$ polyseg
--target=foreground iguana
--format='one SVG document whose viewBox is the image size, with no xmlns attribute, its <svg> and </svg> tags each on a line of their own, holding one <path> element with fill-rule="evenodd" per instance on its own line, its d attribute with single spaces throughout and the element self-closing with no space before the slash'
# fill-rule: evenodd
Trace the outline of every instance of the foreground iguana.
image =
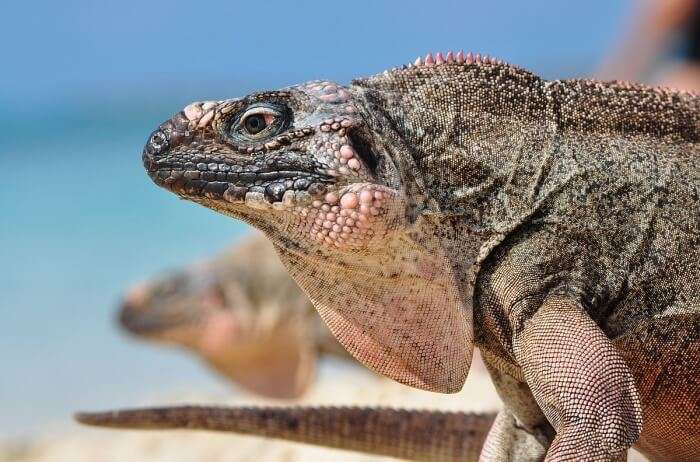
<svg viewBox="0 0 700 462">
<path fill-rule="evenodd" d="M 467 375 L 474 342 L 480 349 L 505 406 L 493 425 L 482 453 L 482 460 L 620 460 L 632 444 L 653 460 L 700 460 L 700 168 L 700 99 L 695 95 L 625 83 L 572 80 L 547 82 L 528 72 L 492 59 L 450 54 L 417 60 L 416 64 L 353 82 L 347 87 L 320 81 L 235 99 L 191 104 L 153 132 L 143 153 L 144 165 L 154 181 L 181 196 L 255 225 L 272 240 L 282 260 L 342 344 L 365 365 L 409 385 L 441 392 L 457 392 Z"/>
<path fill-rule="evenodd" d="M 249 391 L 273 398 L 297 398 L 305 392 L 313 380 L 318 354 L 330 354 L 345 358 L 347 353 L 321 321 L 308 298 L 301 291 L 281 264 L 268 240 L 260 235 L 233 246 L 210 260 L 191 265 L 134 287 L 124 297 L 119 313 L 120 325 L 134 335 L 151 341 L 181 346 L 195 353 L 220 374 Z"/>
</svg>

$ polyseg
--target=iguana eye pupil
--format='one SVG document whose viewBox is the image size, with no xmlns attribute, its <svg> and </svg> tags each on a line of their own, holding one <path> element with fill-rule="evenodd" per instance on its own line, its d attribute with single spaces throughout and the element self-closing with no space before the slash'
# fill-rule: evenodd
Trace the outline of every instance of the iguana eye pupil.
<svg viewBox="0 0 700 462">
<path fill-rule="evenodd" d="M 257 134 L 263 130 L 267 127 L 267 122 L 262 114 L 254 114 L 247 117 L 244 122 L 244 127 L 246 131 L 250 134 Z"/>
<path fill-rule="evenodd" d="M 286 128 L 286 123 L 290 122 L 287 116 L 288 109 L 283 104 L 262 102 L 254 104 L 248 107 L 243 113 L 232 120 L 229 125 L 224 125 L 224 129 L 228 132 L 224 135 L 232 140 L 231 141 L 243 143 L 255 143 L 259 142 L 264 138 L 268 138 L 274 136 Z"/>
</svg>

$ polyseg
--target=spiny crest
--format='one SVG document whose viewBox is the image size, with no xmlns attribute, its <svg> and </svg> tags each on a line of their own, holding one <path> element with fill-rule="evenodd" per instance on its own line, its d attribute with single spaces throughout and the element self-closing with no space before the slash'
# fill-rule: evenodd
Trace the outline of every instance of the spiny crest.
<svg viewBox="0 0 700 462">
<path fill-rule="evenodd" d="M 456 53 L 449 51 L 445 54 L 438 52 L 434 55 L 430 52 L 424 57 L 419 57 L 409 64 L 399 67 L 395 67 L 390 70 L 384 71 L 384 74 L 391 72 L 417 67 L 425 67 L 438 66 L 448 64 L 464 64 L 468 65 L 473 64 L 480 65 L 484 64 L 489 65 L 508 65 L 504 61 L 487 55 L 475 54 L 470 52 L 466 54 L 461 50 Z"/>
<path fill-rule="evenodd" d="M 466 54 L 461 50 L 454 55 L 452 51 L 448 51 L 444 56 L 441 52 L 436 52 L 434 59 L 431 53 L 428 53 L 424 58 L 418 57 L 413 63 L 409 63 L 407 67 L 418 66 L 426 66 L 439 65 L 449 63 L 482 64 L 502 65 L 505 63 L 501 60 L 487 55 L 473 54 L 470 52 Z"/>
</svg>

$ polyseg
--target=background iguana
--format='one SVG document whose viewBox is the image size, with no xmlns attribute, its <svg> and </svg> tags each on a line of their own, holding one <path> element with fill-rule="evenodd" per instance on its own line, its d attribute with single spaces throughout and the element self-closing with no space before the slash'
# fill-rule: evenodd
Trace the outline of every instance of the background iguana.
<svg viewBox="0 0 700 462">
<path fill-rule="evenodd" d="M 482 460 L 619 460 L 632 443 L 653 460 L 697 461 L 700 457 L 700 266 L 700 151 L 700 99 L 695 95 L 625 83 L 574 80 L 549 82 L 521 69 L 487 58 L 449 54 L 419 59 L 412 65 L 353 82 L 347 87 L 321 80 L 280 90 L 255 93 L 244 98 L 191 104 L 152 133 L 142 157 L 152 179 L 180 196 L 251 223 L 270 237 L 287 269 L 305 291 L 340 342 L 365 365 L 411 386 L 452 393 L 461 387 L 469 368 L 473 343 L 480 348 L 505 405 L 491 429 L 482 454 Z"/>
<path fill-rule="evenodd" d="M 120 325 L 131 334 L 150 341 L 180 346 L 196 354 L 221 375 L 252 392 L 272 398 L 297 398 L 305 392 L 313 381 L 318 354 L 330 354 L 347 359 L 348 353 L 335 339 L 316 313 L 311 303 L 281 265 L 269 241 L 260 235 L 235 245 L 210 260 L 196 263 L 153 280 L 137 284 L 124 297 L 119 313 Z"/>
</svg>

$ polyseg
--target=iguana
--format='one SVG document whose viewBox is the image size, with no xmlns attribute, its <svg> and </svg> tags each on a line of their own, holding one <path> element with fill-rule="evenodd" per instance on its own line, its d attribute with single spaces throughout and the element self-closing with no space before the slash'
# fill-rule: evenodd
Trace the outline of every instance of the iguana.
<svg viewBox="0 0 700 462">
<path fill-rule="evenodd" d="M 130 333 L 150 341 L 181 346 L 199 356 L 218 373 L 249 391 L 273 398 L 289 399 L 301 396 L 313 381 L 317 357 L 321 354 L 330 354 L 345 358 L 348 354 L 322 322 L 308 299 L 289 276 L 277 257 L 270 242 L 260 235 L 235 245 L 210 260 L 193 264 L 150 281 L 137 284 L 124 296 L 119 313 L 120 325 Z"/>
<path fill-rule="evenodd" d="M 235 99 L 192 103 L 156 129 L 143 151 L 144 166 L 154 182 L 185 198 L 252 224 L 267 234 L 293 278 L 300 284 L 340 342 L 367 367 L 409 385 L 438 392 L 459 391 L 468 371 L 474 343 L 480 349 L 505 406 L 493 424 L 482 451 L 481 460 L 622 460 L 632 444 L 652 460 L 700 461 L 700 139 L 700 98 L 696 95 L 629 83 L 580 80 L 544 80 L 522 69 L 491 58 L 461 54 L 428 55 L 415 63 L 343 85 L 321 80 Z"/>
</svg>

